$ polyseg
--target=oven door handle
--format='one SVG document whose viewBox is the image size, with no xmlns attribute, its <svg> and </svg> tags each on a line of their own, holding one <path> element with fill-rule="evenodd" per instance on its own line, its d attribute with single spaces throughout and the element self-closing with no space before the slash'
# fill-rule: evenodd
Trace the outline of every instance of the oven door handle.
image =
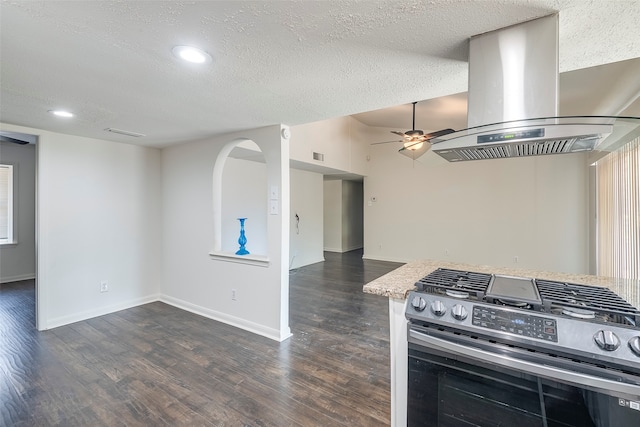
<svg viewBox="0 0 640 427">
<path fill-rule="evenodd" d="M 435 348 L 468 357 L 485 362 L 522 371 L 533 375 L 540 376 L 550 379 L 558 379 L 579 386 L 597 390 L 609 395 L 613 392 L 622 393 L 640 400 L 640 386 L 616 381 L 546 365 L 513 358 L 509 356 L 480 349 L 460 344 L 429 335 L 410 329 L 409 336 L 421 344 L 426 345 L 430 348 Z"/>
</svg>

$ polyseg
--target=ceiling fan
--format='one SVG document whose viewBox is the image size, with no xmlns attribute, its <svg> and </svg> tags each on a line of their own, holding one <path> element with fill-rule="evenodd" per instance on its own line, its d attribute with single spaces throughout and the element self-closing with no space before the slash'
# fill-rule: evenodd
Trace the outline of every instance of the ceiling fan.
<svg viewBox="0 0 640 427">
<path fill-rule="evenodd" d="M 388 141 L 371 144 L 374 145 L 395 142 L 402 142 L 403 146 L 398 152 L 415 160 L 416 159 L 427 152 L 431 146 L 430 139 L 440 136 L 455 132 L 454 130 L 449 128 L 425 134 L 422 130 L 415 129 L 415 112 L 417 102 L 412 102 L 413 108 L 413 114 L 412 129 L 404 132 L 396 131 L 390 131 L 404 138 L 399 141 Z"/>
</svg>

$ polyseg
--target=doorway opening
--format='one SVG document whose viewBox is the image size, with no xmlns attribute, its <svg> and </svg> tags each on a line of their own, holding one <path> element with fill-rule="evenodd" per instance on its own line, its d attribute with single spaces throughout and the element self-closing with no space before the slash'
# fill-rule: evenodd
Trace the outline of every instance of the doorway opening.
<svg viewBox="0 0 640 427">
<path fill-rule="evenodd" d="M 331 179 L 325 175 L 324 184 L 324 251 L 342 253 L 364 248 L 364 192 L 362 180 Z"/>
<path fill-rule="evenodd" d="M 18 132 L 0 131 L 0 166 L 2 170 L 0 177 L 0 286 L 6 288 L 18 286 L 26 289 L 31 288 L 33 292 L 25 292 L 24 295 L 32 295 L 36 315 L 32 321 L 33 326 L 37 326 L 37 257 L 36 212 L 37 136 Z"/>
</svg>

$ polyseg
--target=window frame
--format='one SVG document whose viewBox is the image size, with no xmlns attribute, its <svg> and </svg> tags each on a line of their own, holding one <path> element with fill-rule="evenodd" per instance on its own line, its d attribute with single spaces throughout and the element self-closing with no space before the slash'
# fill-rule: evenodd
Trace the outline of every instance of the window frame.
<svg viewBox="0 0 640 427">
<path fill-rule="evenodd" d="M 7 177 L 6 189 L 7 193 L 7 213 L 6 217 L 7 227 L 7 237 L 5 238 L 0 237 L 0 245 L 11 245 L 17 243 L 15 229 L 15 206 L 16 208 L 15 199 L 15 192 L 16 174 L 17 168 L 15 164 L 6 162 L 0 163 L 0 168 L 5 168 L 9 170 Z"/>
</svg>

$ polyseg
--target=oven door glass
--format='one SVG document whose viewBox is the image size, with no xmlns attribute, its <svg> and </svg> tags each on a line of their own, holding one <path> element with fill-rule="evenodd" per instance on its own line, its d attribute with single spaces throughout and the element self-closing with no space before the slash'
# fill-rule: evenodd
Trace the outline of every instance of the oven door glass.
<svg viewBox="0 0 640 427">
<path fill-rule="evenodd" d="M 614 393 L 596 391 L 601 385 L 596 382 L 596 387 L 581 386 L 575 381 L 551 378 L 547 375 L 539 375 L 519 368 L 516 362 L 513 367 L 501 360 L 496 363 L 496 359 L 483 361 L 465 354 L 465 350 L 456 351 L 433 344 L 427 345 L 419 339 L 410 339 L 409 345 L 408 400 L 408 426 L 436 426 L 440 427 L 459 426 L 484 426 L 549 427 L 553 426 L 604 427 L 640 426 L 640 397 L 628 391 L 640 388 L 635 384 Z M 415 332 L 410 331 L 410 335 L 416 336 Z"/>
</svg>

